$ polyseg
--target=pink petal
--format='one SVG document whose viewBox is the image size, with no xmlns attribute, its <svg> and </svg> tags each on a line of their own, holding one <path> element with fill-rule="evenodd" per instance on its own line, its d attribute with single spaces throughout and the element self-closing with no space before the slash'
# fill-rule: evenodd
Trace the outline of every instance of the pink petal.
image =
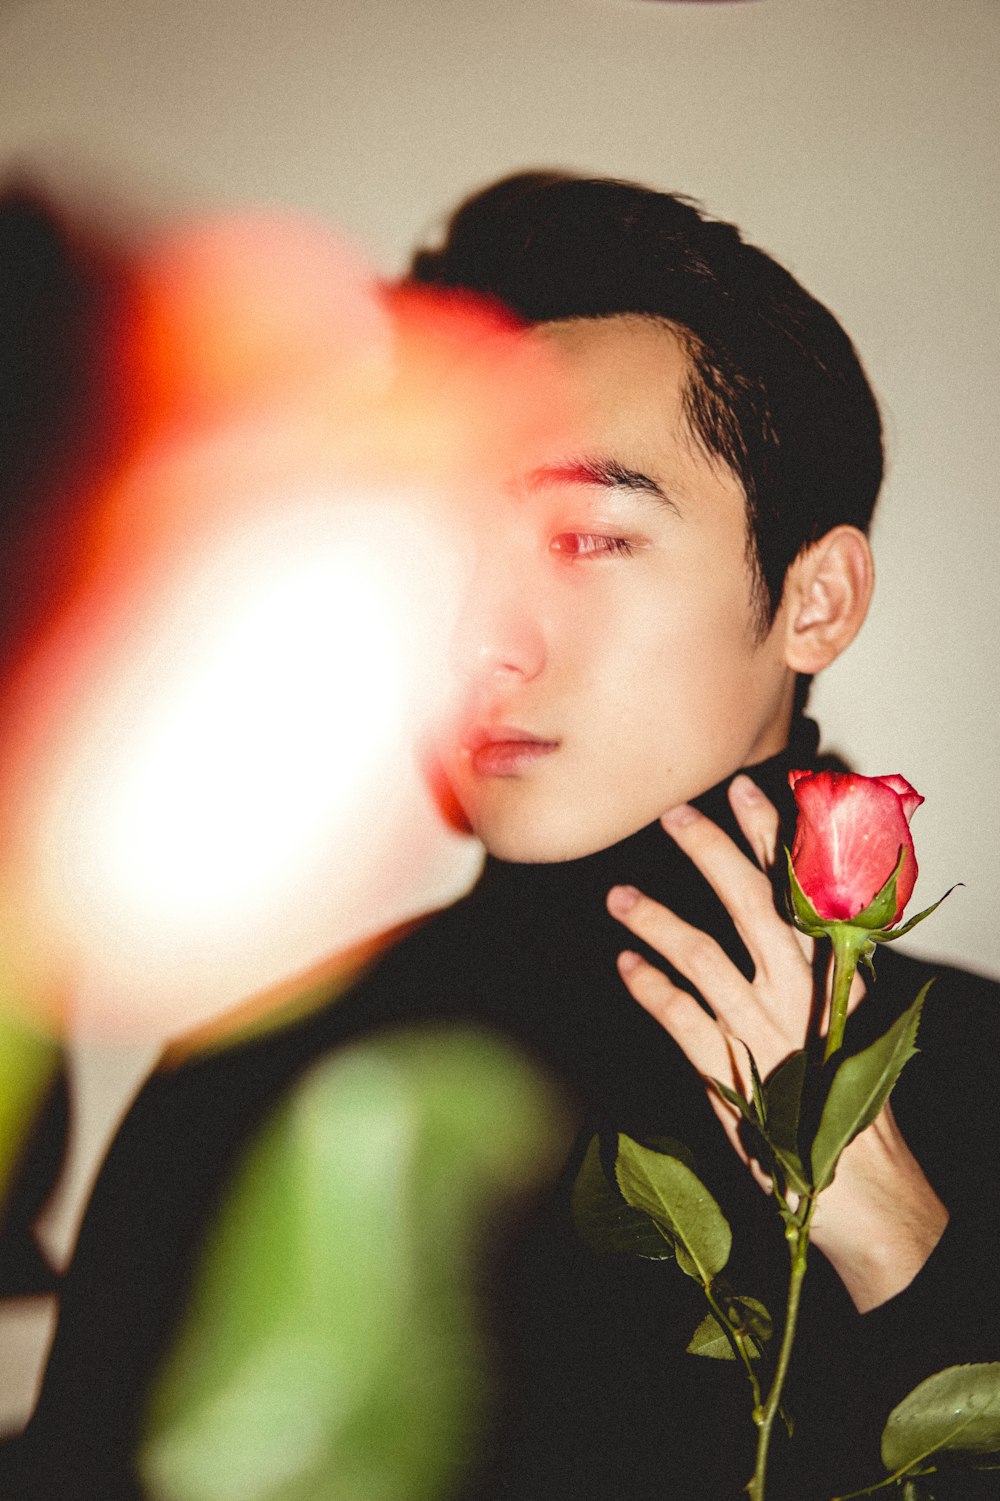
<svg viewBox="0 0 1000 1501">
<path fill-rule="evenodd" d="M 867 906 L 893 871 L 902 847 L 906 852 L 897 885 L 897 907 L 893 922 L 898 920 L 912 891 L 918 869 L 903 804 L 903 794 L 884 779 L 823 771 L 811 776 L 798 776 L 792 784 L 800 812 L 792 854 L 794 867 L 800 884 L 820 916 L 835 920 L 849 919 Z M 908 793 L 917 797 L 905 782 Z"/>
</svg>

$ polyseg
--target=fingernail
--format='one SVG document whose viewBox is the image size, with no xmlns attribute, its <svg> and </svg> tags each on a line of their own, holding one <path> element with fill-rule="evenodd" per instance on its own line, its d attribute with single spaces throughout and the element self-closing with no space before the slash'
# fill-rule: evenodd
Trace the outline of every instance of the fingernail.
<svg viewBox="0 0 1000 1501">
<path fill-rule="evenodd" d="M 698 816 L 696 810 L 689 805 L 683 804 L 670 810 L 661 817 L 661 824 L 668 829 L 679 829 L 694 822 Z"/>
<path fill-rule="evenodd" d="M 627 885 L 614 886 L 609 892 L 607 898 L 607 906 L 612 915 L 623 916 L 633 909 L 641 894 L 635 887 Z"/>
<path fill-rule="evenodd" d="M 733 793 L 742 800 L 747 802 L 762 801 L 763 795 L 758 787 L 749 776 L 741 773 L 735 777 L 730 785 Z"/>
<path fill-rule="evenodd" d="M 639 955 L 635 952 L 626 950 L 620 953 L 617 960 L 617 965 L 619 972 L 623 977 L 633 972 L 642 961 Z"/>
</svg>

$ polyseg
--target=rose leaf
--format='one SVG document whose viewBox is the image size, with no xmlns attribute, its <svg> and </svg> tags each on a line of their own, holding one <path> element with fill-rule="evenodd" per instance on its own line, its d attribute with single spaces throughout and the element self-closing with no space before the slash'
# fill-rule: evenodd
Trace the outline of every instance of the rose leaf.
<svg viewBox="0 0 1000 1501">
<path fill-rule="evenodd" d="M 597 1254 L 632 1254 L 655 1260 L 671 1259 L 674 1254 L 672 1241 L 650 1216 L 626 1203 L 619 1191 L 608 1180 L 601 1162 L 600 1139 L 596 1134 L 591 1140 L 572 1189 L 571 1206 L 575 1225 L 582 1240 Z"/>
<path fill-rule="evenodd" d="M 808 1192 L 808 1176 L 802 1161 L 799 1139 L 803 1092 L 809 1065 L 809 1056 L 807 1050 L 798 1050 L 790 1055 L 771 1073 L 764 1087 L 767 1125 L 766 1135 L 769 1146 L 784 1170 L 791 1186 L 798 1193 Z"/>
<path fill-rule="evenodd" d="M 649 1215 L 673 1241 L 679 1267 L 706 1287 L 727 1263 L 731 1247 L 731 1230 L 716 1201 L 690 1168 L 675 1157 L 649 1150 L 625 1135 L 619 1135 L 615 1174 L 621 1193 L 631 1206 Z"/>
<path fill-rule="evenodd" d="M 886 1102 L 904 1066 L 916 1052 L 915 1040 L 922 1006 L 931 982 L 927 982 L 911 1005 L 892 1025 L 886 1033 L 863 1051 L 844 1060 L 838 1067 L 828 1094 L 812 1149 L 812 1169 L 815 1188 L 820 1191 L 832 1181 L 840 1155 L 849 1142 L 874 1120 Z"/>
<path fill-rule="evenodd" d="M 882 1435 L 881 1448 L 883 1462 L 889 1471 L 898 1472 L 919 1465 L 931 1455 L 943 1451 L 979 1454 L 1000 1451 L 1000 1362 L 952 1366 L 925 1379 L 891 1412 Z"/>
</svg>

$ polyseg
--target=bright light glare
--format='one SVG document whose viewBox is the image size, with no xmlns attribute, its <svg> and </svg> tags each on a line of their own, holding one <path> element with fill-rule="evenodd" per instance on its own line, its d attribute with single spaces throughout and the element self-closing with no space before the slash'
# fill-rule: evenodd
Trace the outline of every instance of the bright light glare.
<svg viewBox="0 0 1000 1501">
<path fill-rule="evenodd" d="M 148 909 L 166 923 L 251 902 L 295 861 L 306 857 L 316 826 L 327 827 L 338 808 L 355 797 L 366 770 L 396 731 L 404 693 L 400 655 L 390 628 L 391 605 L 371 571 L 332 554 L 284 559 L 273 580 L 249 580 L 244 610 L 207 633 L 201 661 L 192 661 L 151 712 L 114 800 L 106 830 L 108 875 L 120 901 Z"/>
<path fill-rule="evenodd" d="M 414 653 L 422 630 L 401 562 L 386 541 L 401 530 L 384 512 L 374 526 L 329 503 L 257 528 L 217 557 L 205 558 L 163 616 L 146 622 L 143 648 L 130 638 L 131 667 L 99 711 L 61 797 L 51 843 L 60 850 L 61 884 L 75 895 L 79 918 L 121 938 L 147 930 L 157 945 L 234 922 L 245 923 L 321 860 L 340 864 L 347 852 L 339 846 L 361 800 L 373 797 L 401 749 L 407 717 L 413 711 Z"/>
</svg>

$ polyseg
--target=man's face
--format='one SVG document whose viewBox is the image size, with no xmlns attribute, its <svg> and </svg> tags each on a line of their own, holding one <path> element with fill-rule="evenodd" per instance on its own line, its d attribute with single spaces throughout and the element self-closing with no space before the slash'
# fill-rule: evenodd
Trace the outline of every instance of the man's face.
<svg viewBox="0 0 1000 1501">
<path fill-rule="evenodd" d="M 613 844 L 740 768 L 777 752 L 786 741 L 795 677 L 784 661 L 784 610 L 764 640 L 754 626 L 744 495 L 736 478 L 704 453 L 688 428 L 681 405 L 688 360 L 670 328 L 632 315 L 597 320 L 577 319 L 541 326 L 529 336 L 547 342 L 564 361 L 578 409 L 572 449 L 552 453 L 491 500 L 477 536 L 475 574 L 457 630 L 458 709 L 455 723 L 438 748 L 443 771 L 474 830 L 493 854 L 508 860 L 545 863 L 583 856 Z"/>
</svg>

